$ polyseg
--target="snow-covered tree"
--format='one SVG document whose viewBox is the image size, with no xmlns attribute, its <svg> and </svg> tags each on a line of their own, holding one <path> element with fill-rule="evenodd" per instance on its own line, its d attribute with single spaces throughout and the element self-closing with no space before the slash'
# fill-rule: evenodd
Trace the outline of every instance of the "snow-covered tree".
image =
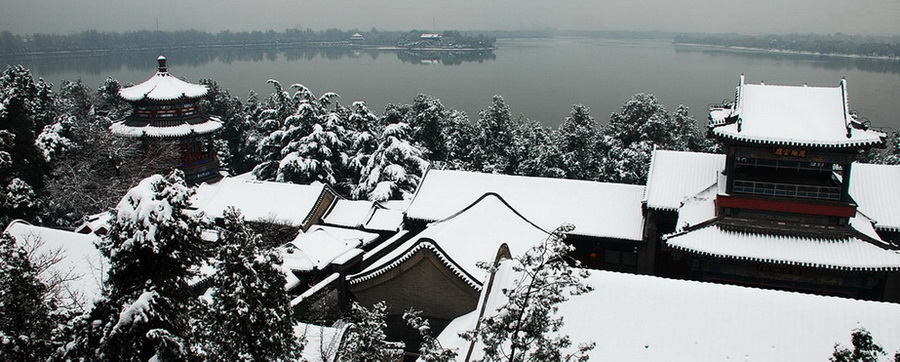
<svg viewBox="0 0 900 362">
<path fill-rule="evenodd" d="M 519 142 L 516 136 L 518 126 L 513 118 L 509 106 L 500 95 L 495 95 L 489 108 L 479 112 L 479 118 L 475 125 L 477 131 L 476 138 L 476 151 L 482 159 L 476 161 L 474 166 L 480 168 L 479 171 L 509 174 L 514 174 L 517 168 L 516 150 Z"/>
<path fill-rule="evenodd" d="M 557 135 L 557 142 L 564 166 L 565 176 L 570 179 L 591 180 L 597 180 L 599 176 L 601 144 L 599 140 L 599 125 L 590 114 L 590 108 L 580 104 L 575 104 L 570 114 L 560 126 Z"/>
<path fill-rule="evenodd" d="M 425 150 L 427 158 L 432 161 L 446 161 L 448 154 L 448 146 L 445 133 L 447 129 L 448 123 L 449 113 L 438 99 L 425 94 L 419 94 L 415 98 L 407 115 L 406 123 L 408 123 L 412 130 L 412 139 Z"/>
<path fill-rule="evenodd" d="M 509 301 L 494 311 L 488 311 L 473 330 L 462 333 L 462 337 L 470 341 L 476 341 L 485 347 L 483 361 L 542 361 L 587 360 L 586 352 L 595 346 L 592 342 L 580 343 L 572 354 L 564 356 L 564 350 L 572 345 L 570 337 L 558 333 L 564 318 L 555 316 L 559 304 L 565 302 L 569 296 L 581 294 L 591 291 L 592 287 L 584 283 L 587 271 L 573 268 L 567 261 L 567 255 L 574 248 L 564 242 L 566 234 L 574 229 L 573 225 L 565 224 L 554 230 L 548 238 L 507 263 L 512 263 L 511 269 L 516 274 L 510 288 L 501 290 Z M 487 265 L 488 270 L 496 271 L 497 265 Z"/>
<path fill-rule="evenodd" d="M 38 200 L 32 199 L 24 203 L 17 190 L 29 189 L 38 192 L 43 188 L 45 160 L 40 150 L 36 145 L 37 133 L 44 128 L 50 101 L 50 86 L 41 80 L 35 83 L 29 71 L 21 66 L 9 66 L 0 75 L 0 224 L 4 225 L 13 219 L 20 218 L 36 222 L 39 206 Z"/>
<path fill-rule="evenodd" d="M 291 86 L 297 90 L 289 100 L 277 81 L 269 80 L 276 88 L 276 93 L 269 99 L 273 107 L 260 113 L 265 117 L 285 117 L 264 120 L 261 127 L 275 130 L 261 140 L 257 149 L 262 162 L 254 168 L 253 173 L 259 179 L 298 183 L 309 183 L 317 180 L 334 186 L 342 177 L 343 168 L 348 159 L 344 125 L 349 117 L 349 111 L 335 102 L 338 94 L 328 92 L 317 99 L 305 86 L 298 84 Z M 293 104 L 295 109 L 291 114 L 284 116 L 286 103 Z"/>
<path fill-rule="evenodd" d="M 851 350 L 839 344 L 835 344 L 833 354 L 829 361 L 838 362 L 872 362 L 887 361 L 887 359 L 881 359 L 887 355 L 882 347 L 875 342 L 873 336 L 864 328 L 856 328 L 851 334 L 851 342 L 853 349 Z M 900 351 L 896 352 L 891 360 L 895 362 L 900 362 Z"/>
<path fill-rule="evenodd" d="M 48 296 L 48 287 L 39 280 L 37 271 L 29 259 L 25 250 L 21 248 L 9 234 L 3 233 L 0 237 L 0 361 L 45 361 L 52 351 L 51 334 L 56 324 L 52 316 L 55 308 Z"/>
<path fill-rule="evenodd" d="M 344 362 L 355 362 L 359 361 L 376 362 L 391 362 L 399 360 L 403 352 L 403 343 L 389 342 L 385 333 L 387 325 L 385 319 L 387 307 L 384 302 L 378 302 L 369 309 L 357 303 L 353 303 L 351 308 L 350 319 L 351 324 L 345 338 L 346 342 L 343 348 L 339 353 L 338 360 Z"/>
<path fill-rule="evenodd" d="M 517 150 L 517 159 L 519 160 L 516 174 L 528 176 L 561 178 L 566 176 L 562 155 L 557 145 L 553 139 L 553 132 L 536 121 L 524 121 L 519 126 L 517 137 L 520 141 Z"/>
<path fill-rule="evenodd" d="M 200 84 L 206 85 L 209 91 L 201 102 L 202 109 L 207 113 L 218 117 L 223 125 L 222 129 L 218 132 L 216 137 L 217 149 L 222 166 L 236 174 L 247 172 L 256 164 L 253 140 L 256 140 L 256 131 L 246 114 L 240 98 L 231 96 L 227 89 L 221 88 L 216 81 L 209 79 L 201 79 Z"/>
<path fill-rule="evenodd" d="M 109 233 L 96 245 L 109 260 L 109 271 L 104 292 L 92 311 L 85 315 L 78 326 L 75 340 L 70 346 L 67 358 L 95 360 L 144 361 L 151 359 L 179 360 L 187 357 L 191 349 L 191 333 L 189 312 L 198 302 L 189 285 L 189 281 L 196 273 L 194 268 L 207 256 L 200 234 L 205 225 L 200 218 L 187 210 L 193 190 L 186 185 L 180 171 L 175 171 L 167 176 L 155 175 L 143 180 L 126 194 L 113 212 Z"/>
<path fill-rule="evenodd" d="M 366 166 L 362 171 L 360 181 L 353 194 L 358 198 L 365 198 L 376 201 L 403 199 L 410 197 L 418 185 L 428 166 L 428 162 L 423 157 L 424 152 L 410 142 L 410 127 L 404 123 L 395 123 L 387 126 L 382 134 L 379 146 L 369 158 Z"/>
<path fill-rule="evenodd" d="M 623 105 L 621 111 L 612 114 L 608 125 L 604 128 L 598 141 L 606 153 L 601 166 L 600 181 L 640 184 L 646 182 L 651 153 L 654 148 L 689 151 L 716 151 L 715 145 L 703 138 L 693 118 L 689 116 L 687 107 L 681 106 L 672 114 L 668 113 L 665 108 L 653 95 L 640 93 L 635 95 Z"/>
<path fill-rule="evenodd" d="M 220 235 L 217 256 L 213 265 L 216 272 L 211 278 L 210 303 L 201 307 L 201 315 L 196 325 L 196 334 L 199 340 L 198 353 L 205 361 L 232 361 L 243 360 L 266 361 L 292 361 L 297 359 L 302 348 L 293 331 L 294 322 L 289 297 L 284 289 L 285 277 L 280 269 L 281 257 L 277 250 L 264 248 L 260 236 L 249 229 L 239 211 L 229 208 L 225 213 L 224 225 Z"/>
<path fill-rule="evenodd" d="M 419 348 L 419 356 L 418 361 L 429 362 L 449 362 L 454 361 L 457 355 L 457 351 L 443 347 L 439 341 L 432 334 L 430 324 L 427 319 L 420 317 L 421 312 L 411 309 L 403 314 L 404 321 L 411 327 L 419 332 L 422 342 Z"/>
</svg>

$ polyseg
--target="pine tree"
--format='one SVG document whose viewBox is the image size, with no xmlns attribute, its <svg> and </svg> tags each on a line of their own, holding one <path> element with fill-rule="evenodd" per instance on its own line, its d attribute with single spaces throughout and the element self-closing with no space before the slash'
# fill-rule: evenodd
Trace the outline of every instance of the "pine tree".
<svg viewBox="0 0 900 362">
<path fill-rule="evenodd" d="M 439 99 L 423 94 L 419 94 L 414 100 L 406 121 L 412 129 L 412 138 L 416 144 L 420 145 L 426 151 L 426 157 L 432 161 L 446 161 L 448 154 L 448 147 L 445 133 L 448 123 L 448 112 Z"/>
<path fill-rule="evenodd" d="M 264 249 L 260 236 L 249 229 L 239 211 L 229 208 L 225 213 L 224 227 L 220 235 L 220 243 L 213 267 L 217 270 L 212 277 L 211 302 L 201 308 L 202 312 L 196 327 L 200 342 L 198 351 L 204 360 L 219 361 L 253 360 L 258 361 L 296 361 L 302 348 L 293 331 L 294 322 L 289 298 L 284 289 L 285 279 L 279 268 L 282 262 L 279 253 L 273 249 Z"/>
<path fill-rule="evenodd" d="M 385 319 L 387 308 L 385 302 L 378 302 L 369 309 L 357 303 L 353 303 L 350 314 L 351 324 L 345 338 L 346 342 L 338 357 L 338 361 L 349 362 L 365 361 L 370 362 L 391 362 L 399 360 L 403 351 L 403 344 L 386 340 L 385 330 L 387 326 Z"/>
<path fill-rule="evenodd" d="M 48 295 L 48 287 L 38 279 L 37 272 L 23 249 L 17 245 L 13 237 L 4 232 L 0 237 L 0 360 L 9 361 L 45 361 L 52 351 L 51 334 L 56 323 L 53 318 L 54 306 Z"/>
<path fill-rule="evenodd" d="M 480 112 L 478 121 L 474 124 L 477 131 L 476 138 L 476 151 L 482 159 L 475 161 L 475 167 L 480 167 L 480 171 L 492 173 L 514 174 L 518 166 L 518 161 L 516 157 L 516 150 L 520 141 L 517 137 L 517 131 L 518 127 L 507 104 L 500 95 L 495 95 L 489 108 Z"/>
<path fill-rule="evenodd" d="M 580 104 L 574 104 L 570 115 L 559 128 L 557 141 L 566 173 L 566 177 L 570 179 L 591 180 L 597 180 L 599 176 L 599 159 L 600 145 L 598 141 L 599 133 L 599 125 L 590 114 L 590 108 Z"/>
<path fill-rule="evenodd" d="M 528 176 L 561 178 L 566 176 L 563 156 L 557 145 L 553 140 L 554 136 L 552 131 L 544 127 L 540 122 L 534 121 L 523 122 L 519 125 L 518 136 L 521 141 L 518 148 L 516 157 L 519 161 L 516 174 Z"/>
<path fill-rule="evenodd" d="M 586 352 L 594 347 L 594 343 L 581 343 L 571 355 L 564 355 L 562 351 L 572 345 L 569 336 L 557 334 L 563 324 L 562 317 L 554 317 L 559 304 L 568 300 L 568 296 L 590 292 L 593 288 L 582 281 L 587 275 L 587 270 L 577 270 L 569 265 L 566 259 L 573 247 L 564 243 L 565 234 L 575 229 L 573 225 L 565 224 L 553 231 L 550 237 L 510 261 L 515 277 L 509 289 L 502 289 L 508 301 L 495 311 L 482 317 L 476 329 L 462 333 L 462 337 L 470 341 L 477 341 L 484 346 L 485 354 L 481 361 L 540 361 L 587 360 Z M 491 265 L 488 270 L 496 271 L 497 265 Z"/>
<path fill-rule="evenodd" d="M 35 144 L 37 134 L 45 126 L 50 100 L 50 86 L 42 81 L 35 82 L 27 69 L 18 65 L 6 68 L 0 75 L 0 225 L 5 225 L 13 219 L 19 218 L 31 221 L 37 221 L 40 207 L 39 201 L 35 198 L 24 199 L 24 195 L 39 192 L 43 189 L 45 160 L 40 150 Z"/>
<path fill-rule="evenodd" d="M 77 326 L 76 340 L 70 347 L 67 358 L 95 360 L 144 361 L 151 359 L 185 359 L 191 350 L 189 312 L 198 302 L 189 285 L 189 279 L 195 275 L 193 268 L 206 257 L 200 234 L 204 227 L 203 221 L 187 210 L 193 190 L 186 186 L 180 171 L 175 171 L 167 176 L 155 175 L 142 181 L 128 192 L 113 212 L 110 231 L 98 244 L 101 253 L 109 258 L 109 272 L 103 296 Z"/>
<path fill-rule="evenodd" d="M 410 197 L 418 185 L 428 166 L 428 162 L 423 157 L 423 151 L 410 143 L 409 138 L 410 128 L 405 123 L 389 124 L 383 132 L 379 146 L 371 156 L 362 172 L 360 181 L 353 194 L 358 198 L 366 198 L 370 200 L 377 201 L 404 199 Z"/>
</svg>

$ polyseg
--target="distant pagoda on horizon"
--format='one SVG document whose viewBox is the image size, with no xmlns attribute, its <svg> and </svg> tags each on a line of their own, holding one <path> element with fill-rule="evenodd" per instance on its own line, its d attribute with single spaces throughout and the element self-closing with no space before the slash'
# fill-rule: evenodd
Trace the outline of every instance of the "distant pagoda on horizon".
<svg viewBox="0 0 900 362">
<path fill-rule="evenodd" d="M 201 110 L 198 102 L 209 92 L 205 85 L 193 84 L 182 80 L 168 72 L 167 61 L 164 56 L 158 56 L 158 71 L 145 82 L 119 90 L 118 96 L 133 105 L 132 114 L 110 126 L 111 132 L 118 136 L 141 139 L 147 145 L 153 144 L 163 147 L 178 147 L 179 161 L 175 167 L 184 172 L 186 181 L 193 184 L 218 180 L 221 176 L 218 172 L 220 165 L 214 145 L 213 134 L 222 128 L 222 124 L 217 117 L 208 115 Z"/>
</svg>

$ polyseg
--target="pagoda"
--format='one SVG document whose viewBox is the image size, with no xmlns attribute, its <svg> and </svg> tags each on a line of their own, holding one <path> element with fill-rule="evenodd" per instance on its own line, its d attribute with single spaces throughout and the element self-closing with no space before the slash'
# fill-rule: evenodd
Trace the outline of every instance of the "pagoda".
<svg viewBox="0 0 900 362">
<path fill-rule="evenodd" d="M 220 165 L 217 157 L 213 139 L 213 134 L 223 127 L 218 117 L 207 115 L 199 106 L 200 99 L 208 94 L 207 86 L 187 82 L 174 76 L 168 71 L 166 57 L 158 56 L 158 71 L 145 82 L 119 90 L 118 96 L 133 105 L 133 113 L 123 120 L 113 123 L 110 128 L 111 132 L 118 136 L 141 139 L 145 145 L 156 145 L 160 147 L 177 147 L 179 158 L 176 168 L 184 172 L 186 182 L 195 183 L 215 181 L 221 177 L 218 171 Z"/>
</svg>

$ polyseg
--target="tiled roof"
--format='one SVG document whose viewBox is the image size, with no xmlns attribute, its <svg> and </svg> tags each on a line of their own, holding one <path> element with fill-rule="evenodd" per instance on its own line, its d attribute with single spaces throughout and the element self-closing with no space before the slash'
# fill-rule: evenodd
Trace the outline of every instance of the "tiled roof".
<svg viewBox="0 0 900 362">
<path fill-rule="evenodd" d="M 854 128 L 847 99 L 847 92 L 845 80 L 837 87 L 788 86 L 756 84 L 745 84 L 742 76 L 733 110 L 729 113 L 718 111 L 710 114 L 710 124 L 713 134 L 722 138 L 751 143 L 816 147 L 829 147 L 844 148 L 872 146 L 883 144 L 884 133 Z M 734 122 L 725 122 L 732 117 L 737 117 Z"/>
<path fill-rule="evenodd" d="M 716 183 L 718 174 L 725 168 L 725 155 L 717 154 L 658 150 L 654 150 L 652 156 L 645 195 L 647 207 L 654 209 L 673 211 L 679 208 L 683 200 Z"/>
<path fill-rule="evenodd" d="M 500 246 L 506 243 L 512 255 L 518 255 L 547 238 L 548 233 L 536 226 L 512 208 L 497 194 L 487 194 L 468 207 L 446 219 L 431 224 L 423 231 L 375 262 L 358 274 L 348 278 L 352 285 L 378 276 L 396 267 L 422 249 L 430 249 L 440 258 L 442 262 L 473 287 L 480 288 L 480 284 L 487 272 L 476 265 L 480 262 L 493 261 Z"/>
<path fill-rule="evenodd" d="M 180 137 L 192 135 L 200 135 L 209 134 L 217 131 L 223 127 L 218 117 L 209 116 L 208 119 L 198 123 L 190 123 L 186 121 L 174 126 L 156 126 L 151 122 L 146 122 L 146 124 L 139 126 L 130 125 L 128 119 L 114 123 L 110 126 L 110 130 L 114 135 L 129 137 L 152 137 L 157 138 L 176 137 Z"/>
<path fill-rule="evenodd" d="M 285 222 L 295 226 L 300 226 L 311 213 L 317 204 L 321 195 L 325 192 L 326 185 L 316 182 L 309 185 L 302 185 L 276 182 L 249 180 L 242 177 L 229 177 L 212 184 L 201 184 L 192 199 L 192 205 L 197 209 L 212 217 L 223 217 L 225 210 L 230 206 L 238 208 L 247 221 L 272 221 Z"/>
<path fill-rule="evenodd" d="M 723 230 L 714 224 L 693 230 L 666 235 L 666 244 L 671 247 L 693 253 L 722 258 L 840 270 L 900 270 L 900 251 L 885 249 L 859 237 L 847 237 L 839 239 L 819 239 L 807 237 L 778 235 L 767 235 Z M 852 219 L 851 223 L 869 221 L 859 217 Z"/>
<path fill-rule="evenodd" d="M 430 169 L 424 177 L 407 211 L 407 218 L 429 221 L 441 220 L 463 209 L 487 193 L 495 193 L 499 195 L 525 217 L 546 230 L 552 230 L 565 222 L 577 226 L 572 234 L 594 237 L 614 238 L 637 241 L 642 240 L 643 217 L 641 206 L 644 190 L 643 186 L 573 180 L 516 176 Z"/>
<path fill-rule="evenodd" d="M 862 213 L 875 221 L 875 228 L 881 230 L 900 231 L 900 193 L 898 189 L 900 185 L 900 165 L 881 165 L 854 163 L 851 169 L 850 194 L 859 205 L 858 210 Z"/>
<path fill-rule="evenodd" d="M 209 89 L 204 85 L 195 84 L 184 81 L 173 75 L 166 70 L 161 70 L 142 83 L 130 87 L 124 88 L 119 91 L 119 96 L 125 100 L 130 101 L 152 100 L 155 101 L 170 101 L 182 98 L 199 98 L 205 96 Z"/>
</svg>

